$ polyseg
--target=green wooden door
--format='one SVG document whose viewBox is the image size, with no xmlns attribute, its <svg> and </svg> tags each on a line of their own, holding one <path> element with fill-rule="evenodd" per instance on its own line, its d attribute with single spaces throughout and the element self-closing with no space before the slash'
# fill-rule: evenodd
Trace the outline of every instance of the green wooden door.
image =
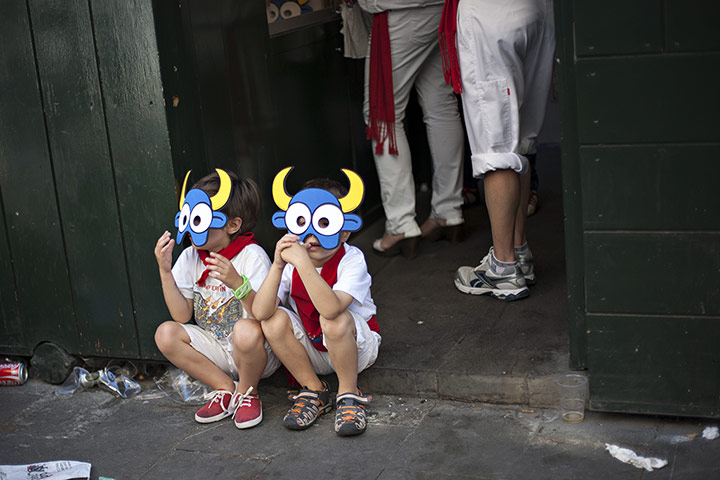
<svg viewBox="0 0 720 480">
<path fill-rule="evenodd" d="M 644 0 L 635 2 L 566 0 L 556 3 L 563 134 L 563 179 L 565 186 L 566 232 L 572 363 L 576 368 L 588 368 L 590 379 L 590 408 L 599 410 L 720 417 L 720 250 L 720 218 L 716 184 L 720 174 L 720 133 L 715 116 L 720 107 L 720 31 L 715 24 L 720 17 L 720 5 L 711 1 Z"/>
<path fill-rule="evenodd" d="M 72 350 L 79 350 L 77 323 L 72 306 L 72 293 L 63 243 L 61 223 L 47 137 L 42 98 L 36 68 L 32 34 L 26 1 L 0 2 L 0 44 L 4 45 L 0 72 L 0 133 L 2 137 L 0 157 L 0 181 L 5 221 L 4 226 L 10 270 L 3 272 L 3 279 L 12 274 L 12 280 L 3 282 L 3 299 L 15 297 L 18 309 L 10 309 L 3 321 L 12 328 L 3 332 L 2 343 L 7 344 L 7 351 L 29 354 L 38 342 L 46 340 L 57 342 Z"/>
<path fill-rule="evenodd" d="M 0 250 L 4 267 L 1 276 L 4 330 L 0 334 L 0 347 L 3 352 L 29 355 L 41 342 L 52 341 L 72 354 L 133 358 L 161 358 L 153 343 L 155 326 L 168 317 L 162 298 L 153 251 L 156 238 L 171 225 L 174 212 L 174 179 L 163 104 L 151 1 L 112 2 L 76 0 L 8 0 L 0 3 L 0 106 L 0 190 L 4 220 Z"/>
</svg>

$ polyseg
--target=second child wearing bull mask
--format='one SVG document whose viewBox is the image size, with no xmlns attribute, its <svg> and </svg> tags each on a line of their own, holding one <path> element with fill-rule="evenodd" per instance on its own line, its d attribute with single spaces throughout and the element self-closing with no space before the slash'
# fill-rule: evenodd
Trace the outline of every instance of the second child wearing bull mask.
<svg viewBox="0 0 720 480">
<path fill-rule="evenodd" d="M 358 230 L 362 224 L 359 216 L 350 213 L 362 202 L 363 186 L 359 176 L 348 170 L 344 170 L 350 181 L 350 192 L 336 181 L 325 179 L 310 180 L 292 199 L 285 191 L 284 180 L 291 168 L 286 168 L 277 175 L 273 187 L 273 197 L 282 210 L 273 216 L 273 225 L 290 231 L 277 242 L 272 267 L 254 299 L 253 313 L 261 323 L 266 338 L 276 355 L 301 387 L 283 421 L 286 428 L 301 431 L 311 426 L 320 414 L 330 411 L 333 405 L 328 385 L 317 376 L 336 372 L 338 379 L 337 409 L 335 419 L 335 432 L 342 437 L 364 433 L 367 424 L 365 410 L 370 398 L 362 395 L 357 384 L 358 373 L 372 365 L 376 359 L 381 339 L 375 314 L 376 310 L 370 291 L 371 281 L 364 255 L 360 249 L 346 243 L 352 231 Z"/>
<path fill-rule="evenodd" d="M 165 357 L 176 366 L 212 388 L 207 404 L 194 415 L 198 423 L 212 423 L 232 415 L 236 427 L 243 429 L 257 425 L 262 419 L 262 408 L 258 393 L 258 381 L 272 374 L 281 365 L 265 341 L 259 322 L 250 315 L 255 292 L 268 272 L 270 260 L 265 252 L 254 240 L 252 229 L 256 223 L 260 200 L 257 186 L 251 180 L 240 178 L 233 173 L 219 170 L 199 180 L 186 195 L 185 188 L 190 171 L 186 176 L 180 200 L 180 209 L 174 222 L 179 231 L 174 239 L 167 230 L 158 240 L 155 249 L 165 301 L 172 318 L 158 326 L 155 336 L 156 344 Z M 171 268 L 173 243 L 181 243 L 185 234 L 189 234 L 193 246 L 185 248 Z"/>
</svg>

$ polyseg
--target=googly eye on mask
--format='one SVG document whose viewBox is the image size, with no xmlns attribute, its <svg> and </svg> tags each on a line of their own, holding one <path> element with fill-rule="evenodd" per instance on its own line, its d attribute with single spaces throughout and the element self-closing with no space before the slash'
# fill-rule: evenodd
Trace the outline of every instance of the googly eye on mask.
<svg viewBox="0 0 720 480">
<path fill-rule="evenodd" d="M 190 171 L 186 175 L 184 180 L 179 203 L 180 210 L 175 216 L 175 225 L 178 229 L 176 243 L 180 244 L 185 234 L 189 234 L 194 245 L 201 248 L 207 241 L 209 228 L 223 228 L 227 222 L 227 216 L 220 212 L 229 199 L 231 190 L 232 182 L 227 173 L 221 169 L 215 169 L 220 179 L 220 188 L 216 194 L 210 197 L 201 189 L 191 189 L 186 195 L 185 190 Z"/>
<path fill-rule="evenodd" d="M 339 199 L 329 191 L 317 188 L 310 188 L 302 190 L 291 197 L 285 189 L 285 179 L 293 167 L 287 167 L 279 172 L 274 179 L 272 188 L 274 201 L 281 210 L 273 215 L 271 224 L 280 229 L 286 229 L 291 233 L 297 235 L 302 242 L 308 235 L 314 235 L 318 240 L 321 246 L 326 249 L 333 249 L 339 245 L 340 231 L 358 231 L 362 225 L 362 220 L 358 215 L 347 213 L 353 211 L 361 204 L 364 193 L 364 186 L 362 180 L 354 171 L 342 169 L 350 182 L 350 188 L 348 194 L 344 197 Z"/>
</svg>

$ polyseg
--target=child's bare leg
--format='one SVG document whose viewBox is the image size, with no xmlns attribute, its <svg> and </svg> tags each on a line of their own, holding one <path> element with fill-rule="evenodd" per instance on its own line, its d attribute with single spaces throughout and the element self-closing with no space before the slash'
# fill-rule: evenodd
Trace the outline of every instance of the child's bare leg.
<svg viewBox="0 0 720 480">
<path fill-rule="evenodd" d="M 233 358 L 239 374 L 238 387 L 238 392 L 242 394 L 246 392 L 251 385 L 253 388 L 253 393 L 257 395 L 258 384 L 267 362 L 267 352 L 264 345 L 265 340 L 260 323 L 253 319 L 244 318 L 237 321 L 234 326 L 232 338 L 233 344 Z"/>
<path fill-rule="evenodd" d="M 360 394 L 357 386 L 358 366 L 358 353 L 356 339 L 355 323 L 351 314 L 347 311 L 331 321 L 321 317 L 320 321 L 328 352 L 338 378 L 338 394 L 347 393 Z"/>
<path fill-rule="evenodd" d="M 155 336 L 156 345 L 166 358 L 174 365 L 196 379 L 216 390 L 225 390 L 233 392 L 235 388 L 233 380 L 205 356 L 190 346 L 190 338 L 181 324 L 173 321 L 168 321 L 161 324 L 156 331 Z"/>
<path fill-rule="evenodd" d="M 279 308 L 270 318 L 262 322 L 262 329 L 268 342 L 276 356 L 302 386 L 312 390 L 323 390 L 323 385 L 314 370 L 303 346 L 294 336 L 292 324 L 287 314 Z"/>
</svg>

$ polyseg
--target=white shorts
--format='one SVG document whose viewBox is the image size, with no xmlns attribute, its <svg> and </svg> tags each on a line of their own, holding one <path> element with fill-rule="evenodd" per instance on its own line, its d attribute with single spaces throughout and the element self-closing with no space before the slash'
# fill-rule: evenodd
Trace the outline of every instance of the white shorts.
<svg viewBox="0 0 720 480">
<path fill-rule="evenodd" d="M 536 138 L 542 126 L 552 75 L 553 57 L 555 48 L 553 6 L 552 0 L 518 0 L 511 2 L 496 0 L 461 0 L 457 12 L 457 37 L 458 57 L 463 87 L 462 99 L 468 137 L 472 153 L 473 175 L 478 178 L 494 170 L 511 169 L 522 175 L 528 168 L 527 154 L 534 153 Z"/>
<path fill-rule="evenodd" d="M 381 341 L 381 337 L 378 333 L 371 330 L 366 320 L 361 317 L 353 311 L 349 311 L 355 320 L 356 340 L 358 351 L 358 373 L 371 366 L 375 361 L 377 357 Z M 329 353 L 317 350 L 313 345 L 307 334 L 300 318 L 295 312 L 284 307 L 280 307 L 289 317 L 293 327 L 295 338 L 298 339 L 305 349 L 315 372 L 321 375 L 333 373 L 335 369 L 330 359 Z M 325 339 L 323 337 L 323 344 L 326 348 Z"/>
<path fill-rule="evenodd" d="M 196 350 L 205 356 L 229 376 L 235 380 L 238 380 L 238 372 L 232 356 L 233 346 L 229 336 L 223 339 L 219 339 L 213 334 L 194 324 L 181 324 L 187 333 L 191 340 L 190 345 Z M 279 360 L 272 351 L 267 341 L 265 341 L 264 345 L 268 356 L 266 366 L 260 378 L 267 378 L 277 370 L 281 364 Z"/>
</svg>

